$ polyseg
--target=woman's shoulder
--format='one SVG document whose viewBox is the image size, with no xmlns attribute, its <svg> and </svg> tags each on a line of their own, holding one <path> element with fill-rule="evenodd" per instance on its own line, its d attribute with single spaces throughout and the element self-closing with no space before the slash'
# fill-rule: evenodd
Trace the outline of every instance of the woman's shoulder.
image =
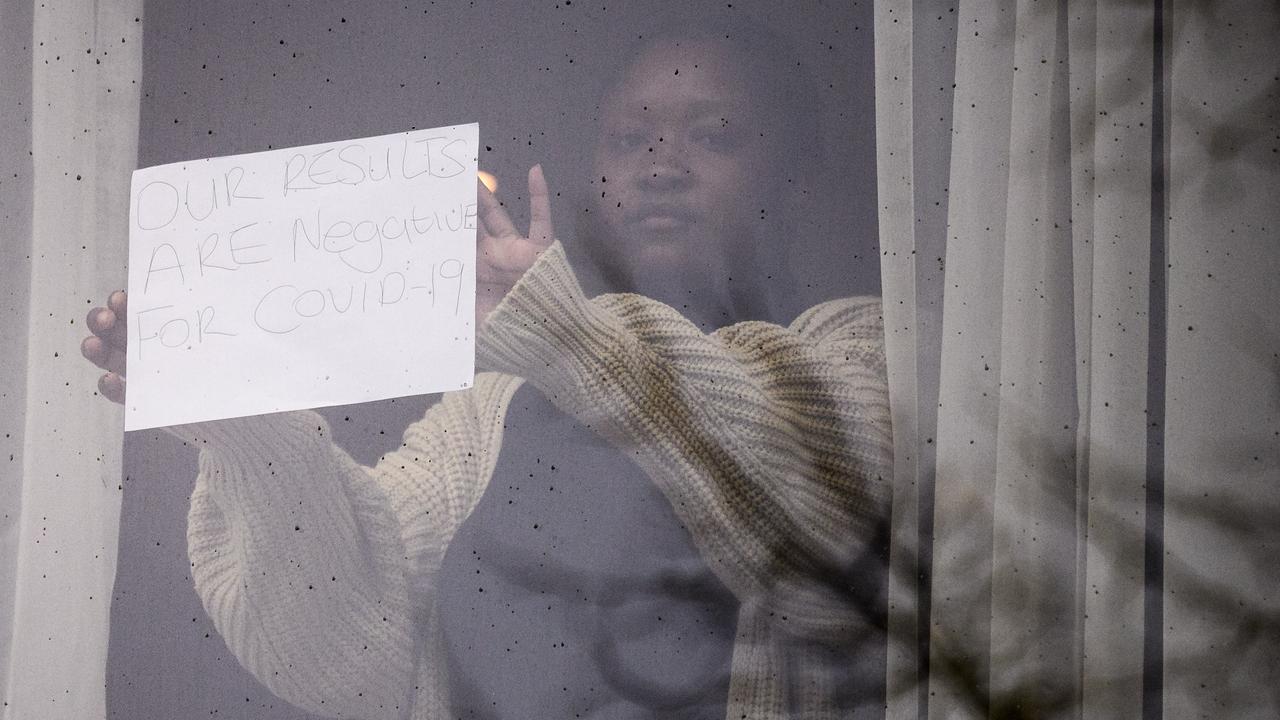
<svg viewBox="0 0 1280 720">
<path fill-rule="evenodd" d="M 880 297 L 865 295 L 840 298 L 823 302 L 804 311 L 789 324 L 784 326 L 764 321 L 745 321 L 718 329 L 712 335 L 727 345 L 752 347 L 762 343 L 816 347 L 851 343 L 870 346 L 883 346 L 884 332 Z"/>
<path fill-rule="evenodd" d="M 883 316 L 880 296 L 862 295 L 835 299 L 818 304 L 801 313 L 789 326 L 792 331 L 819 343 L 833 338 L 850 339 L 854 338 L 878 342 L 883 342 Z"/>
</svg>

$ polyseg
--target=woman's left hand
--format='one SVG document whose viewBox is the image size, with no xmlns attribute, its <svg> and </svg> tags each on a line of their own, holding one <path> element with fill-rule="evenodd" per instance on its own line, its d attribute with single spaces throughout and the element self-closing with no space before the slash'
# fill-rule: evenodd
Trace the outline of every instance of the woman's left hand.
<svg viewBox="0 0 1280 720">
<path fill-rule="evenodd" d="M 478 183 L 479 223 L 477 231 L 477 285 L 476 318 L 478 327 L 537 259 L 554 241 L 548 187 L 540 166 L 536 165 L 529 170 L 528 183 L 530 198 L 530 225 L 527 235 L 519 233 L 501 203 L 483 183 Z"/>
</svg>

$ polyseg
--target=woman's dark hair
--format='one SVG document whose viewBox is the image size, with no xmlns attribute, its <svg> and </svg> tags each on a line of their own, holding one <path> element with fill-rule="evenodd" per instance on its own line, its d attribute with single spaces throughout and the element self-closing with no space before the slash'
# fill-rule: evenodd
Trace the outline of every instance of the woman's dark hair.
<svg viewBox="0 0 1280 720">
<path fill-rule="evenodd" d="M 628 52 L 615 55 L 616 62 L 602 77 L 597 92 L 597 118 L 601 109 L 600 104 L 621 81 L 633 62 L 647 51 L 660 44 L 680 44 L 713 41 L 734 53 L 752 94 L 755 106 L 766 115 L 766 126 L 779 135 L 777 165 L 768 169 L 789 180 L 820 173 L 824 165 L 818 95 L 811 73 L 800 60 L 800 54 L 789 39 L 760 23 L 741 15 L 730 18 L 683 20 L 670 20 L 638 35 Z"/>
</svg>

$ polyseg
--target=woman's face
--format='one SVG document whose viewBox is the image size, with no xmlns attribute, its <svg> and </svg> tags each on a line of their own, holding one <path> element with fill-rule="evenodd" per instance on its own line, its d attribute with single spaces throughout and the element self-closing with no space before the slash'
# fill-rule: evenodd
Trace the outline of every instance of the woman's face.
<svg viewBox="0 0 1280 720">
<path fill-rule="evenodd" d="M 641 54 L 606 98 L 602 111 L 602 130 L 592 158 L 601 193 L 595 198 L 608 233 L 609 251 L 619 254 L 633 276 L 672 273 L 685 278 L 691 273 L 723 273 L 729 253 L 749 250 L 741 245 L 752 241 L 752 224 L 760 222 L 772 169 L 767 166 L 773 140 L 752 97 L 745 74 L 728 47 L 713 40 L 659 42 Z"/>
</svg>

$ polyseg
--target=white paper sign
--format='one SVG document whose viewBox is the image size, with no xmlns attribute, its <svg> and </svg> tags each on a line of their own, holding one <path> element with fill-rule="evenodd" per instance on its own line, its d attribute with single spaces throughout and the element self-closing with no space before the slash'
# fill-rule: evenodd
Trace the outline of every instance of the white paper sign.
<svg viewBox="0 0 1280 720">
<path fill-rule="evenodd" d="M 184 162 L 138 170 L 133 174 L 131 195 L 126 430 L 131 430 L 460 389 L 473 383 L 478 125 L 470 124 L 363 139 Z"/>
</svg>

